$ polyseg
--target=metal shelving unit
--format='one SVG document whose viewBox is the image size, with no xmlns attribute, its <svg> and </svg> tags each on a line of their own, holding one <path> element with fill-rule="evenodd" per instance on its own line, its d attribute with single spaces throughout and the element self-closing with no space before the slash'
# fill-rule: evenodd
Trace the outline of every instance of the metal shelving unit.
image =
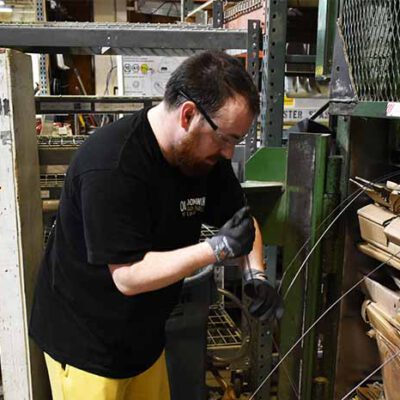
<svg viewBox="0 0 400 400">
<path fill-rule="evenodd" d="M 245 51 L 248 47 L 248 30 L 230 30 L 197 25 L 129 24 L 57 22 L 39 22 L 26 24 L 0 23 L 0 46 L 29 53 L 36 53 L 108 55 L 118 54 L 137 55 L 188 56 L 205 49 L 239 49 Z M 91 97 L 80 98 L 62 97 L 42 97 L 36 99 L 36 112 L 40 114 L 75 113 L 126 113 L 150 104 L 153 99 L 107 98 L 102 99 Z M 82 136 L 62 137 L 35 137 L 33 132 L 29 138 L 33 141 L 39 140 L 39 157 L 42 164 L 53 165 L 68 164 L 69 158 L 84 140 Z M 25 377 L 28 383 L 24 386 L 18 387 L 18 398 L 29 398 L 32 390 L 36 394 L 47 388 L 42 385 L 46 373 L 37 374 L 39 379 L 37 384 L 36 376 L 31 388 L 28 381 L 28 372 Z M 40 182 L 43 190 L 60 190 L 62 183 L 62 176 L 46 174 L 42 174 Z M 42 216 L 38 213 L 29 221 L 34 226 L 37 232 L 41 232 Z M 42 365 L 40 360 L 33 359 L 31 370 L 38 371 Z M 24 382 L 20 374 L 12 372 L 11 376 L 18 382 Z M 38 173 L 38 181 L 35 189 L 39 190 L 39 167 L 31 170 Z M 15 53 L 17 58 L 22 57 L 28 66 L 28 57 Z M 50 199 L 49 210 L 54 211 L 52 207 L 57 200 Z M 28 73 L 20 81 L 28 81 Z M 24 320 L 18 313 L 16 321 Z M 16 68 L 12 68 L 11 73 L 14 78 Z M 46 229 L 45 239 L 46 241 L 50 230 Z M 34 236 L 42 241 L 41 233 Z M 35 146 L 31 146 L 32 154 L 35 154 Z M 10 287 L 22 287 L 22 285 L 10 285 Z M 28 82 L 25 87 L 33 86 Z M 37 398 L 46 398 L 39 394 Z M 51 218 L 50 211 L 46 218 Z M 9 171 L 15 170 L 10 166 Z M 9 385 L 12 391 L 14 386 Z M 22 94 L 21 89 L 18 94 Z M 11 165 L 11 161 L 6 162 Z"/>
<path fill-rule="evenodd" d="M 268 0 L 265 4 L 265 23 L 266 31 L 264 36 L 262 74 L 261 143 L 268 150 L 276 150 L 283 145 L 284 80 L 287 75 L 298 75 L 298 71 L 288 71 L 287 64 L 302 64 L 315 65 L 315 73 L 311 70 L 306 75 L 325 79 L 329 77 L 332 47 L 331 43 L 338 6 L 337 1 L 322 0 L 315 4 L 318 8 L 318 31 L 315 54 L 287 54 L 287 42 L 296 42 L 288 18 L 288 7 L 300 6 L 289 0 L 278 1 Z M 288 147 L 287 176 L 283 178 L 288 202 L 284 234 L 271 242 L 283 249 L 282 267 L 285 272 L 303 241 L 308 240 L 308 251 L 316 241 L 314 233 L 326 210 L 321 207 L 328 198 L 336 196 L 330 182 L 325 182 L 325 171 L 327 177 L 335 167 L 335 160 L 328 159 L 326 137 L 303 134 L 299 136 L 293 135 Z M 283 356 L 305 329 L 316 317 L 320 307 L 321 287 L 325 272 L 321 266 L 321 254 L 318 249 L 310 260 L 307 271 L 303 273 L 287 298 L 285 315 L 280 323 L 280 351 Z M 316 386 L 314 379 L 319 374 L 326 374 L 330 379 L 329 368 L 320 368 L 316 361 L 318 346 L 317 334 L 311 333 L 297 350 L 289 355 L 278 373 L 279 377 L 278 390 L 280 399 L 294 399 L 293 383 L 298 390 L 302 399 L 321 399 L 323 395 L 314 393 Z M 273 327 L 264 323 L 256 327 L 252 347 L 258 367 L 254 369 L 253 375 L 256 379 L 253 385 L 257 387 L 269 373 L 272 365 L 272 343 Z M 310 173 L 309 181 L 313 182 L 309 197 L 292 192 L 292 187 L 307 187 L 308 181 L 300 178 Z M 271 380 L 267 380 L 255 398 L 258 400 L 270 398 L 270 391 Z M 283 284 L 283 293 L 301 262 L 295 260 Z M 305 149 L 309 147 L 314 149 L 317 156 L 315 165 L 311 162 L 305 162 L 309 155 Z M 259 7 L 259 3 L 247 1 L 246 6 Z M 306 201 L 311 205 L 307 211 L 304 206 Z M 299 259 L 305 259 L 303 254 Z M 310 225 L 304 221 L 311 221 Z M 277 218 L 275 222 L 282 221 Z M 337 178 L 336 174 L 332 182 Z"/>
<path fill-rule="evenodd" d="M 199 50 L 210 49 L 247 49 L 247 30 L 231 30 L 220 28 L 213 28 L 207 25 L 196 25 L 116 23 L 45 22 L 32 24 L 24 24 L 0 23 L 0 47 L 5 47 L 32 53 L 56 53 L 110 55 L 116 54 L 139 55 L 188 56 Z M 186 40 L 181 40 L 183 35 Z"/>
<path fill-rule="evenodd" d="M 217 351 L 227 348 L 232 349 L 240 349 L 242 337 L 240 329 L 236 326 L 226 311 L 221 307 L 217 305 L 210 308 L 210 313 L 208 319 L 207 346 L 208 350 Z"/>
<path fill-rule="evenodd" d="M 103 97 L 91 96 L 73 96 L 68 95 L 64 96 L 35 96 L 36 110 L 36 114 L 56 114 L 79 113 L 97 114 L 112 113 L 131 113 L 144 107 L 148 107 L 158 103 L 163 99 L 160 97 L 144 98 L 125 96 L 107 96 Z"/>
<path fill-rule="evenodd" d="M 74 153 L 78 148 L 88 137 L 87 135 L 59 136 L 46 136 L 40 135 L 37 137 L 40 165 L 68 165 Z"/>
<path fill-rule="evenodd" d="M 47 136 L 39 135 L 38 138 L 38 144 L 39 150 L 50 149 L 56 150 L 60 148 L 72 148 L 77 149 L 85 140 L 88 136 L 83 135 L 63 136 Z"/>
</svg>

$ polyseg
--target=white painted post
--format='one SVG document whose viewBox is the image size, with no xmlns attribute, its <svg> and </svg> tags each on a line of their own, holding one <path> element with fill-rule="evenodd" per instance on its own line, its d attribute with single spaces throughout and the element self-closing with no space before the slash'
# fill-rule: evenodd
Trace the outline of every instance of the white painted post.
<svg viewBox="0 0 400 400">
<path fill-rule="evenodd" d="M 0 54 L 0 356 L 4 394 L 5 400 L 20 400 L 31 399 L 44 400 L 50 398 L 46 374 L 41 353 L 29 339 L 27 327 L 36 275 L 42 254 L 43 235 L 38 154 L 35 130 L 35 111 L 33 89 L 31 57 L 16 51 L 7 50 Z"/>
</svg>

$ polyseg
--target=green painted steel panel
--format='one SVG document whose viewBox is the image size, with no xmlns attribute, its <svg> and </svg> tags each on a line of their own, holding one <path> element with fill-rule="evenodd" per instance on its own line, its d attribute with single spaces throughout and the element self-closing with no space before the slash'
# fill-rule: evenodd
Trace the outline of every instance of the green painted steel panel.
<svg viewBox="0 0 400 400">
<path fill-rule="evenodd" d="M 327 233 L 324 239 L 323 246 L 323 279 L 325 303 L 325 309 L 340 296 L 341 284 L 342 279 L 341 275 L 343 256 L 343 242 L 344 234 L 342 225 L 339 220 Z M 329 318 L 323 319 L 319 325 L 319 331 L 321 334 L 323 350 L 323 358 L 321 363 L 319 376 L 321 383 L 319 386 L 322 391 L 320 398 L 326 400 L 333 398 L 336 364 L 336 354 L 340 308 L 338 307 L 330 312 Z M 324 217 L 332 214 L 337 215 L 338 209 L 334 214 L 333 212 L 338 206 L 341 199 L 340 184 L 343 161 L 343 156 L 333 156 L 328 158 L 326 187 L 324 201 Z M 333 219 L 333 215 L 325 225 L 325 226 Z"/>
<path fill-rule="evenodd" d="M 318 240 L 321 232 L 318 228 L 324 218 L 324 198 L 329 136 L 322 135 L 317 138 L 316 143 L 315 178 L 314 182 L 311 239 L 310 245 L 314 245 Z M 307 273 L 308 277 L 306 296 L 305 321 L 305 330 L 317 319 L 322 304 L 321 291 L 322 266 L 321 259 L 321 244 L 314 251 L 310 261 Z M 304 343 L 302 387 L 302 394 L 300 398 L 310 400 L 321 400 L 313 398 L 313 391 L 314 379 L 316 375 L 317 349 L 318 339 L 317 330 L 313 329 L 306 337 Z"/>
<path fill-rule="evenodd" d="M 254 215 L 259 222 L 265 244 L 274 245 L 282 245 L 284 237 L 284 228 L 286 216 L 286 204 L 284 188 L 284 184 L 286 177 L 287 149 L 283 148 L 261 148 L 247 161 L 245 172 L 245 176 L 248 181 L 253 181 L 264 182 L 264 190 L 261 183 L 259 190 L 246 190 L 246 194 Z"/>
<path fill-rule="evenodd" d="M 301 265 L 318 238 L 316 231 L 323 218 L 324 210 L 324 196 L 326 184 L 328 147 L 330 139 L 330 135 L 306 134 L 292 134 L 289 138 L 288 173 L 286 193 L 287 205 L 287 216 L 284 245 L 283 264 L 286 276 L 283 282 L 282 293 L 286 293 Z M 322 273 L 321 252 L 319 245 L 310 258 L 294 283 L 285 300 L 285 313 L 280 325 L 281 335 L 280 344 L 281 356 L 285 354 L 315 320 L 319 314 L 321 302 L 321 277 Z M 298 345 L 286 359 L 279 371 L 279 382 L 278 399 L 283 400 L 291 400 L 297 398 L 292 386 L 301 387 L 300 399 L 305 400 L 317 400 L 314 395 L 322 391 L 315 388 L 315 384 L 317 376 L 317 335 L 315 331 L 311 331 L 305 338 L 302 346 Z M 293 260 L 307 239 L 309 239 L 308 245 L 300 252 L 300 256 Z"/>
<path fill-rule="evenodd" d="M 396 119 L 400 118 L 400 112 L 396 113 L 392 115 L 390 111 L 392 107 L 400 107 L 400 103 L 376 102 L 359 102 L 356 106 L 351 116 L 365 117 L 386 118 L 391 118 Z"/>
<path fill-rule="evenodd" d="M 377 101 L 376 102 L 370 101 L 362 101 L 364 102 L 352 103 L 332 103 L 330 107 L 330 113 L 333 115 L 351 116 L 356 117 L 375 118 L 400 119 L 400 103 L 393 102 Z"/>
</svg>

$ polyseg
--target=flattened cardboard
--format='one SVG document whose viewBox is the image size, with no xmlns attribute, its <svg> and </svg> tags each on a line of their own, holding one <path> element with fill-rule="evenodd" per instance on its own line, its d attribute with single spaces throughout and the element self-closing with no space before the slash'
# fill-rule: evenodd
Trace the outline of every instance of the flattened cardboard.
<svg viewBox="0 0 400 400">
<path fill-rule="evenodd" d="M 400 270 L 400 259 L 395 257 L 391 254 L 371 244 L 367 243 L 361 243 L 357 245 L 357 247 L 361 252 L 369 256 L 387 264 L 399 270 Z"/>
<path fill-rule="evenodd" d="M 359 218 L 360 229 L 361 233 L 361 237 L 368 242 L 372 243 L 380 247 L 387 247 L 389 241 L 384 231 L 384 227 L 392 220 L 397 217 L 396 216 L 384 208 L 374 204 L 370 204 L 362 208 L 357 211 Z"/>
<path fill-rule="evenodd" d="M 382 364 L 387 361 L 382 370 L 385 395 L 385 400 L 397 400 L 400 392 L 400 381 L 399 377 L 400 363 L 400 356 L 399 352 L 400 346 L 400 332 L 393 324 L 393 320 L 379 309 L 375 303 L 372 302 L 366 306 L 366 314 L 370 324 L 376 333 L 376 338 Z"/>
<path fill-rule="evenodd" d="M 398 217 L 394 219 L 385 227 L 384 232 L 390 242 L 392 242 L 395 244 L 400 246 L 400 218 Z"/>
<path fill-rule="evenodd" d="M 364 284 L 365 288 L 366 288 L 370 298 L 376 303 L 377 307 L 392 318 L 398 322 L 400 322 L 400 292 L 396 292 L 390 289 L 368 277 L 365 277 Z"/>
</svg>

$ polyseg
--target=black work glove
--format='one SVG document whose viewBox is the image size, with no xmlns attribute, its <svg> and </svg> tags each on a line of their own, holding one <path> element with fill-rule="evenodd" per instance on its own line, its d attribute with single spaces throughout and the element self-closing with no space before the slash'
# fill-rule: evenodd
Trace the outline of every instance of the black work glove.
<svg viewBox="0 0 400 400">
<path fill-rule="evenodd" d="M 227 259 L 234 258 L 248 254 L 252 250 L 255 234 L 254 222 L 249 212 L 249 207 L 243 207 L 233 215 L 234 216 L 222 226 L 216 235 L 206 240 L 211 247 L 218 262 L 219 263 Z"/>
<path fill-rule="evenodd" d="M 264 272 L 256 269 L 251 269 L 249 270 L 245 270 L 243 274 L 244 284 L 244 292 L 251 300 L 248 310 L 251 315 L 261 321 L 267 321 L 271 322 L 274 318 L 280 319 L 283 314 L 283 300 L 277 291 L 268 280 Z"/>
</svg>

